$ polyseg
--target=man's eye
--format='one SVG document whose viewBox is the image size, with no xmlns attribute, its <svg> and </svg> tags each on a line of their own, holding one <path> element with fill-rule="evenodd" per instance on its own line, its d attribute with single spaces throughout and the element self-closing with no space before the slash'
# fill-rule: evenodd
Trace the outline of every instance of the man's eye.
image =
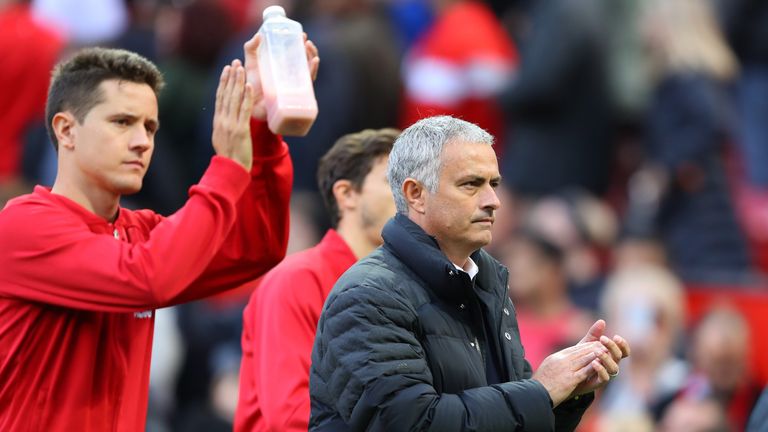
<svg viewBox="0 0 768 432">
<path fill-rule="evenodd" d="M 114 122 L 115 123 L 122 126 L 126 126 L 129 125 L 129 121 L 126 119 L 115 119 Z"/>
</svg>

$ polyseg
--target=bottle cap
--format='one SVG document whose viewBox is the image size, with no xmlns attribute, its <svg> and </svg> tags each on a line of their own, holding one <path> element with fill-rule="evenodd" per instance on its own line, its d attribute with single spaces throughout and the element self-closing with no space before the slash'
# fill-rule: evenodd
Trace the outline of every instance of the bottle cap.
<svg viewBox="0 0 768 432">
<path fill-rule="evenodd" d="M 268 18 L 278 16 L 283 17 L 287 16 L 286 15 L 284 8 L 275 4 L 264 9 L 263 14 L 263 20 L 267 20 Z"/>
</svg>

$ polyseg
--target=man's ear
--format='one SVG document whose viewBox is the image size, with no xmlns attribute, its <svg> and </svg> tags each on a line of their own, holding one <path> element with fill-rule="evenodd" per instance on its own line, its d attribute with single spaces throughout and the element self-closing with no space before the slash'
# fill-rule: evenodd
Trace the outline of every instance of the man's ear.
<svg viewBox="0 0 768 432">
<path fill-rule="evenodd" d="M 405 199 L 408 204 L 408 206 L 416 212 L 422 214 L 425 212 L 425 202 L 427 191 L 422 183 L 412 178 L 407 178 L 403 183 L 402 189 Z"/>
<path fill-rule="evenodd" d="M 355 189 L 351 181 L 346 179 L 337 180 L 333 185 L 332 190 L 338 208 L 340 212 L 353 210 L 357 208 L 358 204 L 359 193 Z"/>
<path fill-rule="evenodd" d="M 53 116 L 51 125 L 58 142 L 58 147 L 70 149 L 74 148 L 74 145 L 76 132 L 74 127 L 77 121 L 73 114 L 68 111 L 58 112 Z"/>
</svg>

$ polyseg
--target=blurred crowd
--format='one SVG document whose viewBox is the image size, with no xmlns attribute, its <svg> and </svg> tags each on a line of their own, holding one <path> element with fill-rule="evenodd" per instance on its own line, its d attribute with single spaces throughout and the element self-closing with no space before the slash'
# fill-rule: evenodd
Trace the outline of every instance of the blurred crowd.
<svg viewBox="0 0 768 432">
<path fill-rule="evenodd" d="M 322 64 L 315 85 L 320 115 L 307 137 L 287 137 L 295 168 L 289 253 L 315 245 L 328 226 L 315 181 L 317 162 L 339 136 L 367 128 L 406 127 L 422 117 L 446 113 L 476 123 L 493 134 L 504 184 L 490 252 L 510 269 L 510 294 L 515 304 L 526 356 L 535 368 L 551 351 L 576 343 L 595 317 L 606 318 L 613 332 L 623 334 L 632 344 L 632 357 L 591 408 L 579 431 L 742 431 L 761 389 L 768 381 L 768 343 L 755 336 L 757 327 L 768 324 L 768 2 L 761 0 L 183 0 L 0 0 L 0 203 L 54 179 L 56 155 L 46 136 L 42 115 L 51 67 L 78 47 L 98 45 L 125 48 L 156 62 L 168 81 L 159 101 L 161 126 L 143 192 L 127 198 L 126 207 L 148 207 L 169 215 L 184 203 L 188 187 L 199 179 L 212 154 L 210 142 L 214 95 L 221 67 L 242 54 L 242 43 L 260 27 L 263 8 L 280 3 L 318 46 Z M 258 281 L 222 296 L 157 312 L 148 429 L 154 431 L 229 431 L 237 399 L 242 311 Z"/>
</svg>

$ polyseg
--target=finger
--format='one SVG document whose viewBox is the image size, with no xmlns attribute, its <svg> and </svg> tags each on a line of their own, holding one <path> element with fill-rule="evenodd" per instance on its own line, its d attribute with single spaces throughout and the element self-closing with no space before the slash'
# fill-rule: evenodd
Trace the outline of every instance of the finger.
<svg viewBox="0 0 768 432">
<path fill-rule="evenodd" d="M 600 337 L 600 342 L 608 349 L 612 356 L 615 361 L 617 361 L 624 357 L 622 351 L 615 341 L 608 337 L 604 335 Z"/>
<path fill-rule="evenodd" d="M 616 375 L 619 370 L 619 366 L 617 362 L 613 358 L 611 354 L 606 352 L 598 356 L 599 359 L 604 368 L 608 371 L 609 375 Z"/>
<path fill-rule="evenodd" d="M 582 356 L 572 360 L 571 363 L 571 371 L 577 371 L 584 367 L 584 366 L 588 365 L 593 361 L 598 358 L 598 353 L 593 351 L 594 352 L 589 352 Z"/>
<path fill-rule="evenodd" d="M 313 82 L 316 78 L 319 67 L 320 58 L 319 57 L 318 50 L 314 43 L 310 40 L 306 40 L 305 45 L 307 59 L 309 66 L 311 75 Z"/>
<path fill-rule="evenodd" d="M 231 69 L 229 65 L 228 65 L 223 68 L 220 78 L 219 84 L 216 92 L 215 109 L 214 113 L 221 113 L 221 109 L 223 104 L 223 94 L 228 82 Z"/>
<path fill-rule="evenodd" d="M 229 113 L 232 117 L 234 121 L 239 118 L 239 113 L 243 98 L 243 94 L 245 86 L 245 70 L 239 63 L 237 66 L 232 68 L 235 70 L 234 84 L 232 88 L 232 93 L 230 99 Z"/>
<path fill-rule="evenodd" d="M 319 56 L 319 53 L 317 48 L 315 44 L 310 40 L 305 40 L 305 48 L 307 56 L 307 59 L 310 60 L 314 58 Z"/>
<path fill-rule="evenodd" d="M 583 367 L 575 372 L 574 375 L 579 382 L 583 382 L 590 378 L 590 376 L 596 372 L 594 366 L 596 363 L 599 364 L 598 360 L 594 359 L 588 363 Z"/>
<path fill-rule="evenodd" d="M 599 340 L 603 333 L 605 329 L 606 325 L 605 320 L 599 319 L 591 326 L 586 335 L 582 339 L 579 343 L 595 341 Z"/>
<path fill-rule="evenodd" d="M 587 342 L 574 345 L 565 349 L 560 352 L 567 355 L 578 355 L 582 354 L 586 352 L 598 351 L 602 351 L 606 350 L 603 344 L 598 341 L 591 342 Z"/>
<path fill-rule="evenodd" d="M 622 358 L 630 357 L 629 356 L 631 351 L 628 341 L 627 341 L 622 337 L 618 335 L 614 335 L 613 339 L 619 347 L 621 350 L 622 354 Z"/>
<path fill-rule="evenodd" d="M 253 86 L 249 83 L 245 84 L 244 96 L 242 100 L 238 122 L 240 123 L 241 127 L 245 127 L 250 120 L 251 115 L 253 106 L 254 93 Z"/>
<path fill-rule="evenodd" d="M 245 52 L 246 56 L 253 55 L 251 56 L 256 56 L 258 49 L 259 44 L 260 46 L 261 38 L 257 32 L 251 39 L 246 42 L 243 47 Z"/>
<path fill-rule="evenodd" d="M 597 374 L 598 381 L 602 384 L 607 383 L 610 379 L 609 373 L 605 367 L 597 360 L 596 360 L 591 363 L 591 366 Z"/>
<path fill-rule="evenodd" d="M 606 351 L 606 348 L 598 342 L 587 343 L 573 346 L 560 351 L 552 355 L 553 357 L 570 362 L 580 359 L 593 353 L 596 354 L 601 354 Z"/>
<path fill-rule="evenodd" d="M 226 85 L 223 90 L 222 96 L 222 100 L 221 113 L 225 116 L 229 116 L 231 112 L 232 108 L 232 103 L 234 88 L 236 84 L 237 69 L 234 66 L 236 61 L 232 61 L 229 66 L 229 74 L 228 79 Z"/>
<path fill-rule="evenodd" d="M 310 63 L 309 65 L 310 69 L 310 74 L 312 81 L 316 80 L 319 68 L 320 61 L 320 57 L 315 57 Z"/>
</svg>

